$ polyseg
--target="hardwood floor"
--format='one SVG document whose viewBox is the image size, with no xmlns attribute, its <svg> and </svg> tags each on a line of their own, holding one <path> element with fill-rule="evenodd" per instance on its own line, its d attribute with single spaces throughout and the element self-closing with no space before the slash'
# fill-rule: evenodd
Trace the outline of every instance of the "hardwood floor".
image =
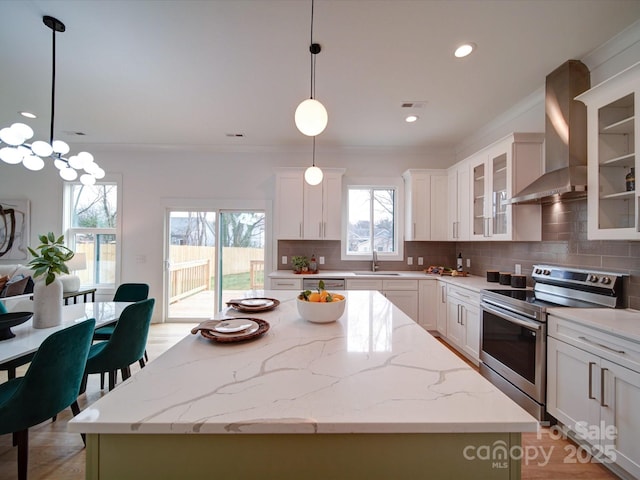
<svg viewBox="0 0 640 480">
<path fill-rule="evenodd" d="M 85 452 L 80 435 L 66 432 L 67 423 L 72 416 L 69 408 L 59 414 L 56 422 L 47 421 L 30 429 L 29 440 L 29 480 L 79 480 L 84 478 L 85 470 Z M 602 480 L 618 478 L 601 465 L 592 463 L 568 463 L 573 443 L 567 440 L 559 439 L 547 428 L 542 428 L 539 434 L 530 433 L 523 435 L 523 451 L 528 453 L 523 461 L 522 479 L 529 480 L 545 479 Z M 151 361 L 184 337 L 189 334 L 193 324 L 174 324 L 152 324 L 148 340 L 147 349 Z M 11 435 L 1 435 L 0 440 L 0 479 L 8 480 L 17 479 L 17 449 L 12 446 Z M 88 382 L 87 392 L 78 399 L 82 410 L 108 392 L 99 389 L 99 375 L 92 375 Z M 0 382 L 6 381 L 6 372 L 0 372 Z M 18 375 L 22 375 L 27 368 L 18 369 Z M 136 372 L 139 367 L 133 366 L 132 373 Z"/>
</svg>

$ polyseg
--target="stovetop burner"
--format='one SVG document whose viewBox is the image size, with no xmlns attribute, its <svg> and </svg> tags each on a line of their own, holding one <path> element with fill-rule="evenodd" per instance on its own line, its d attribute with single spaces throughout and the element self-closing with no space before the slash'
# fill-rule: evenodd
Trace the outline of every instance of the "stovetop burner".
<svg viewBox="0 0 640 480">
<path fill-rule="evenodd" d="M 624 285 L 625 275 L 608 272 L 591 271 L 545 265 L 534 265 L 532 278 L 536 281 L 533 289 L 493 289 L 483 290 L 481 294 L 482 301 L 503 308 L 543 321 L 546 309 L 550 307 L 565 307 L 588 308 L 600 307 L 625 308 Z"/>
</svg>

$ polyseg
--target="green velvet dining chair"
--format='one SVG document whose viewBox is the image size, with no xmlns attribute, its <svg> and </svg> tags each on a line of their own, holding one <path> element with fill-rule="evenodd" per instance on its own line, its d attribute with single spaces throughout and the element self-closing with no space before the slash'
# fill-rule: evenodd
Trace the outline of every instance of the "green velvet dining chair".
<svg viewBox="0 0 640 480">
<path fill-rule="evenodd" d="M 109 375 L 109 391 L 115 387 L 116 372 L 120 369 L 124 381 L 131 376 L 130 365 L 137 362 L 142 356 L 146 348 L 146 343 L 154 306 L 156 300 L 152 298 L 135 303 L 126 307 L 122 312 L 109 339 L 92 345 L 89 352 L 81 392 L 85 392 L 88 374 L 98 373 Z"/>
<path fill-rule="evenodd" d="M 119 285 L 114 295 L 113 302 L 136 302 L 144 300 L 148 298 L 149 290 L 149 285 L 145 283 L 124 283 Z M 94 333 L 93 341 L 109 340 L 114 330 L 116 322 L 112 322 L 97 329 Z M 146 348 L 138 361 L 141 368 L 144 368 L 146 360 L 148 362 L 148 356 Z M 104 374 L 101 374 L 101 389 L 104 389 Z"/>
<path fill-rule="evenodd" d="M 45 339 L 35 354 L 25 375 L 0 384 L 0 434 L 14 433 L 14 443 L 18 449 L 18 478 L 22 480 L 27 478 L 28 455 L 28 429 L 56 415 L 61 411 L 70 406 L 75 417 L 80 411 L 77 401 L 96 320 L 90 319 L 53 333 Z"/>
</svg>

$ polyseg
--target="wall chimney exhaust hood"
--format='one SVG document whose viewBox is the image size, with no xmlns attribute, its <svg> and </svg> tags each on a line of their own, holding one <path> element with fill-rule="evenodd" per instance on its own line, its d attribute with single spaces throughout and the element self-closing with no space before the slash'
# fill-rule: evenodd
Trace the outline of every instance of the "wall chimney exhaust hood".
<svg viewBox="0 0 640 480">
<path fill-rule="evenodd" d="M 587 147 L 586 106 L 573 98 L 590 88 L 590 74 L 588 68 L 579 60 L 569 60 L 555 70 L 546 77 L 545 92 L 545 174 L 505 202 L 510 204 L 525 203 L 540 203 L 551 200 L 558 194 L 564 199 L 586 197 L 587 179 Z"/>
</svg>

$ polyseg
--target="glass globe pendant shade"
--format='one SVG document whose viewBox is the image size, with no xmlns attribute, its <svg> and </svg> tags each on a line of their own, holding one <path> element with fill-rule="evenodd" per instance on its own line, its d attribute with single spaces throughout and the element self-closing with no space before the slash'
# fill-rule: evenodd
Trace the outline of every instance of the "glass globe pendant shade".
<svg viewBox="0 0 640 480">
<path fill-rule="evenodd" d="M 305 180 L 308 184 L 313 186 L 317 185 L 321 183 L 323 179 L 323 173 L 320 168 L 315 166 L 310 166 L 312 167 L 307 168 L 304 175 Z"/>
<path fill-rule="evenodd" d="M 61 178 L 67 181 L 72 181 L 76 179 L 77 177 L 77 171 L 70 167 L 65 167 L 61 169 L 60 168 L 59 174 Z"/>
<path fill-rule="evenodd" d="M 0 130 L 0 140 L 8 145 L 12 146 L 16 146 L 21 145 L 24 141 L 24 137 L 10 127 L 5 127 Z"/>
<path fill-rule="evenodd" d="M 65 155 L 70 151 L 70 147 L 69 146 L 66 142 L 59 140 L 54 140 L 52 144 L 53 150 L 56 154 L 57 153 L 61 155 Z"/>
<path fill-rule="evenodd" d="M 93 185 L 97 182 L 94 176 L 87 173 L 86 173 L 82 175 L 81 174 L 80 179 L 81 183 L 88 186 Z"/>
<path fill-rule="evenodd" d="M 31 148 L 34 154 L 41 157 L 46 157 L 50 156 L 53 152 L 53 147 L 46 142 L 42 141 L 36 141 L 31 144 Z"/>
<path fill-rule="evenodd" d="M 0 149 L 0 159 L 5 162 L 9 164 L 19 164 L 22 160 L 23 156 L 21 152 L 17 149 L 13 147 L 5 147 Z"/>
<path fill-rule="evenodd" d="M 317 100 L 313 99 L 307 99 L 299 104 L 295 112 L 295 123 L 300 132 L 308 136 L 316 136 L 323 132 L 327 125 L 328 121 L 328 116 L 327 111 L 323 104 Z"/>
<path fill-rule="evenodd" d="M 44 168 L 44 161 L 39 157 L 35 155 L 28 155 L 23 158 L 23 166 L 30 170 L 35 171 L 40 170 Z"/>
</svg>

